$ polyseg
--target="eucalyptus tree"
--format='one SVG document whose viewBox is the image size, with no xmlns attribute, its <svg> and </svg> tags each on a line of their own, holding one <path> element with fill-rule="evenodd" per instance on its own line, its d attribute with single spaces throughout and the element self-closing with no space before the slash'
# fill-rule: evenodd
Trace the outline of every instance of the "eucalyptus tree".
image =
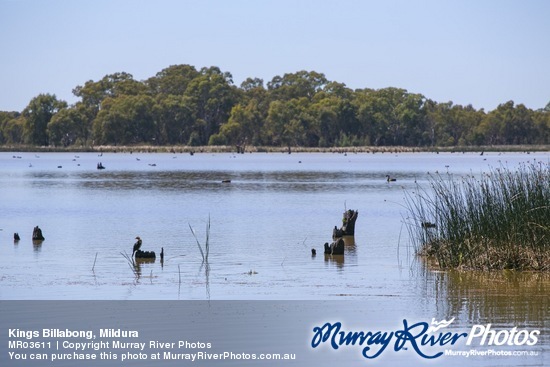
<svg viewBox="0 0 550 367">
<path fill-rule="evenodd" d="M 533 120 L 536 131 L 536 138 L 533 143 L 540 144 L 550 144 L 550 102 L 548 106 L 548 108 L 543 110 L 536 111 L 533 115 Z"/>
<path fill-rule="evenodd" d="M 262 131 L 267 117 L 270 102 L 268 98 L 268 93 L 263 84 L 263 80 L 259 78 L 248 78 L 240 84 L 240 91 L 237 95 L 237 102 L 232 108 L 227 122 L 223 123 L 219 129 L 219 133 L 212 135 L 208 143 L 214 145 L 224 144 L 244 146 L 248 144 L 257 145 L 262 145 L 264 135 Z"/>
<path fill-rule="evenodd" d="M 254 98 L 249 100 L 246 105 L 238 103 L 232 109 L 228 121 L 220 126 L 219 133 L 212 135 L 209 144 L 214 145 L 222 144 L 244 146 L 248 144 L 257 145 L 261 145 L 263 141 L 262 132 L 266 116 L 260 107 L 258 100 Z"/>
<path fill-rule="evenodd" d="M 310 113 L 313 117 L 312 129 L 317 137 L 319 146 L 341 146 L 342 144 L 351 145 L 358 144 L 364 140 L 358 124 L 356 116 L 357 111 L 355 107 L 352 103 L 354 92 L 342 83 L 330 82 L 324 86 L 322 90 L 316 93 L 309 108 Z"/>
<path fill-rule="evenodd" d="M 14 112 L 0 111 L 0 144 L 19 144 L 23 143 L 24 119 L 19 112 Z"/>
<path fill-rule="evenodd" d="M 29 144 L 41 146 L 47 146 L 49 142 L 48 131 L 48 124 L 54 115 L 62 109 L 67 108 L 67 102 L 57 99 L 55 95 L 47 94 L 41 94 L 32 99 L 22 113 L 24 120 L 24 132 L 25 142 Z"/>
<path fill-rule="evenodd" d="M 170 95 L 183 96 L 191 81 L 201 75 L 194 66 L 184 64 L 180 65 L 172 65 L 160 71 L 153 77 L 147 79 L 145 83 L 149 89 L 150 93 L 154 95 L 164 94 L 165 95 Z"/>
<path fill-rule="evenodd" d="M 303 97 L 311 100 L 317 92 L 321 91 L 328 82 L 324 74 L 313 71 L 307 71 L 303 70 L 295 73 L 287 73 L 282 76 L 275 76 L 267 85 L 272 100 L 287 100 L 301 98 Z"/>
<path fill-rule="evenodd" d="M 167 144 L 171 145 L 178 144 L 186 144 L 189 142 L 196 119 L 196 115 L 193 104 L 188 97 L 182 95 L 166 94 L 159 94 L 156 98 L 156 102 L 154 106 L 154 117 L 156 125 L 156 141 L 160 144 Z"/>
<path fill-rule="evenodd" d="M 292 99 L 287 101 L 273 101 L 270 106 L 264 130 L 266 142 L 270 145 L 279 146 L 318 146 L 318 138 L 313 134 L 311 129 L 313 118 L 308 108 L 310 103 L 306 97 L 296 99 Z"/>
<path fill-rule="evenodd" d="M 109 144 L 118 145 L 142 143 L 147 143 L 156 144 L 156 126 L 153 112 L 154 106 L 154 101 L 151 96 L 143 95 L 138 95 L 134 96 L 126 95 L 122 95 L 115 98 L 108 97 L 103 102 L 100 110 L 93 124 L 93 133 L 96 144 Z"/>
<path fill-rule="evenodd" d="M 86 143 L 88 130 L 85 124 L 86 118 L 83 114 L 82 109 L 74 108 L 67 108 L 61 110 L 53 116 L 48 124 L 48 128 L 49 144 L 56 146 L 66 146 L 74 144 L 78 139 L 81 144 Z"/>
<path fill-rule="evenodd" d="M 494 110 L 488 113 L 478 126 L 477 131 L 484 136 L 484 144 L 497 144 L 501 145 L 510 144 L 530 144 L 536 140 L 536 131 L 532 116 L 532 111 L 528 109 L 522 104 L 515 106 L 513 101 L 509 101 L 501 104 Z"/>
<path fill-rule="evenodd" d="M 119 73 L 108 74 L 98 81 L 89 80 L 82 86 L 78 86 L 73 89 L 73 93 L 75 96 L 80 97 L 83 104 L 94 109 L 96 112 L 99 111 L 102 102 L 106 97 L 114 98 L 123 95 L 136 95 L 145 93 L 147 87 L 142 83 L 135 80 L 131 74 L 124 72 L 117 72 Z"/>
<path fill-rule="evenodd" d="M 426 128 L 426 121 L 424 108 L 425 98 L 420 94 L 409 93 L 404 89 L 390 87 L 377 90 L 367 89 L 357 91 L 353 102 L 357 111 L 357 117 L 360 129 L 366 136 L 366 140 L 373 145 L 401 145 L 416 146 L 429 144 L 430 139 L 424 132 Z"/>
<path fill-rule="evenodd" d="M 195 77 L 188 85 L 184 94 L 187 98 L 195 112 L 196 117 L 189 143 L 191 145 L 206 145 L 211 135 L 217 133 L 221 124 L 227 121 L 229 117 L 231 109 L 237 100 L 238 91 L 234 88 L 231 73 L 223 72 L 217 67 L 211 67 L 209 68 L 201 68 L 199 76 Z"/>
</svg>

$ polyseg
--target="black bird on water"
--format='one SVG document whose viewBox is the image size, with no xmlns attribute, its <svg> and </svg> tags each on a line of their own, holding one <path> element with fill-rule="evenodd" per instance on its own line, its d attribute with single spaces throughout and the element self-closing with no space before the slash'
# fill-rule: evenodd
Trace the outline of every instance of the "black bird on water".
<svg viewBox="0 0 550 367">
<path fill-rule="evenodd" d="M 142 243 L 142 241 L 140 237 L 138 237 L 140 236 L 136 237 L 137 241 L 134 245 L 133 248 L 133 252 L 132 256 L 134 255 L 136 251 L 140 250 Z"/>
<path fill-rule="evenodd" d="M 386 175 L 387 181 L 388 182 L 395 182 L 396 180 L 396 179 L 391 177 L 388 175 Z"/>
</svg>

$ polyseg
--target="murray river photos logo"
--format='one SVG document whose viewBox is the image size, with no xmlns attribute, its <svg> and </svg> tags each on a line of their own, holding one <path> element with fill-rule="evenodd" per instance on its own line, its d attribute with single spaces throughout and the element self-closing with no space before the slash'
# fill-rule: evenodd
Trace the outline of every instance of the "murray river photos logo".
<svg viewBox="0 0 550 367">
<path fill-rule="evenodd" d="M 422 357 L 428 359 L 438 358 L 446 353 L 440 349 L 461 345 L 465 345 L 471 348 L 479 346 L 536 346 L 541 330 L 531 330 L 514 328 L 508 329 L 501 329 L 493 328 L 492 324 L 475 325 L 467 332 L 458 332 L 444 330 L 453 323 L 454 319 L 437 321 L 433 318 L 431 324 L 424 322 L 410 323 L 404 318 L 403 323 L 403 328 L 392 331 L 346 331 L 340 322 L 328 323 L 313 328 L 313 337 L 311 343 L 312 348 L 316 348 L 323 344 L 327 344 L 335 350 L 345 347 L 353 346 L 361 348 L 361 355 L 368 359 L 373 359 L 378 357 L 388 349 L 397 352 L 404 350 L 412 350 Z"/>
</svg>

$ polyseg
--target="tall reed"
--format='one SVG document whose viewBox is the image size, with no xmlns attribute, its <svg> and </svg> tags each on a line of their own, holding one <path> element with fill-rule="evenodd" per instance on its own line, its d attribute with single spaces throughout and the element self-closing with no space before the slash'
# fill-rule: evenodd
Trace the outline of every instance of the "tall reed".
<svg viewBox="0 0 550 367">
<path fill-rule="evenodd" d="M 189 223 L 189 227 L 195 239 L 201 254 L 204 263 L 208 264 L 208 260 L 210 244 L 209 242 L 210 234 L 210 217 L 209 215 L 208 220 L 206 226 L 206 234 L 205 247 L 204 251 L 198 239 L 194 230 L 191 226 Z"/>
<path fill-rule="evenodd" d="M 502 269 L 531 270 L 550 270 L 550 163 L 532 162 L 520 166 L 514 170 L 504 167 L 493 169 L 479 177 L 469 176 L 456 179 L 452 175 L 442 176 L 432 176 L 430 182 L 432 191 L 428 192 L 418 187 L 414 193 L 407 193 L 406 204 L 409 214 L 406 223 L 417 253 L 435 258 L 441 268 L 464 268 L 485 270 Z"/>
</svg>

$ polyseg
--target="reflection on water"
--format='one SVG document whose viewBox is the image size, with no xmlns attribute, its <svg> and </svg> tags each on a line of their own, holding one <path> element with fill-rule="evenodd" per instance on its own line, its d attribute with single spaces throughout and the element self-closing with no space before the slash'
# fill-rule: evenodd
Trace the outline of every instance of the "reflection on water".
<svg viewBox="0 0 550 367">
<path fill-rule="evenodd" d="M 343 236 L 342 238 L 344 242 L 346 254 L 351 254 L 355 253 L 356 249 L 356 245 L 355 236 L 345 235 L 347 236 Z"/>
<path fill-rule="evenodd" d="M 162 170 L 148 171 L 131 170 L 127 171 L 79 171 L 70 173 L 64 172 L 47 172 L 37 171 L 25 172 L 25 177 L 34 188 L 41 189 L 70 187 L 74 186 L 89 190 L 178 190 L 201 191 L 234 190 L 254 192 L 258 191 L 329 192 L 336 189 L 347 190 L 362 190 L 380 188 L 380 183 L 386 183 L 379 172 L 337 172 L 315 171 L 307 172 L 293 171 L 271 172 L 229 172 L 223 169 L 217 170 L 179 171 L 166 171 Z M 409 184 L 417 179 L 418 175 L 403 174 L 399 180 Z M 395 187 L 400 188 L 399 184 L 386 184 L 387 188 Z M 232 184 L 223 184 L 228 179 Z M 419 175 L 425 178 L 426 174 Z"/>
<path fill-rule="evenodd" d="M 481 323 L 487 322 L 534 326 L 540 326 L 540 321 L 549 317 L 550 305 L 550 274 L 508 271 L 491 273 L 450 271 L 434 273 L 434 283 L 437 301 L 440 306 L 448 309 L 447 314 L 461 316 L 472 322 Z"/>
<path fill-rule="evenodd" d="M 343 269 L 345 259 L 345 255 L 324 254 L 324 258 L 326 263 L 330 264 L 334 264 L 339 269 Z"/>
<path fill-rule="evenodd" d="M 363 188 L 371 181 L 380 180 L 372 174 L 352 174 L 317 172 L 310 172 L 306 174 L 294 171 L 284 172 L 251 172 L 229 173 L 223 170 L 217 171 L 193 171 L 121 172 L 82 173 L 74 177 L 74 184 L 82 186 L 87 189 L 146 190 L 179 190 L 200 191 L 235 190 L 253 192 L 260 191 L 315 192 L 332 191 L 337 185 L 340 189 L 353 190 Z M 44 185 L 55 185 L 50 181 L 45 181 Z M 230 180 L 232 184 L 225 184 L 223 180 Z"/>
<path fill-rule="evenodd" d="M 544 353 L 550 349 L 550 327 L 548 323 L 550 312 L 550 274 L 537 272 L 500 271 L 496 272 L 444 271 L 437 271 L 423 259 L 419 259 L 419 270 L 417 288 L 418 292 L 425 301 L 424 306 L 428 308 L 431 299 L 435 308 L 433 315 L 442 319 L 456 318 L 454 327 L 467 330 L 477 324 L 491 324 L 493 329 L 506 329 L 510 330 L 515 327 L 522 329 L 540 330 L 540 335 L 536 350 Z"/>
</svg>

